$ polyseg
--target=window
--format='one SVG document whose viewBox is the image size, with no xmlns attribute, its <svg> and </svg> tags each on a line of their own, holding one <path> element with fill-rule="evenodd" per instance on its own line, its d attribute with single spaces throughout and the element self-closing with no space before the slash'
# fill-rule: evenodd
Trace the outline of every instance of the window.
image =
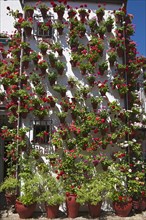
<svg viewBox="0 0 146 220">
<path fill-rule="evenodd" d="M 50 136 L 52 135 L 50 135 L 52 131 L 52 120 L 45 120 L 39 121 L 41 120 L 35 120 L 33 123 L 33 141 L 32 141 L 34 145 L 39 144 L 49 144 L 50 140 Z"/>
<path fill-rule="evenodd" d="M 50 15 L 51 16 L 47 16 L 44 20 L 42 16 L 35 16 L 34 19 L 34 35 L 36 35 L 38 37 L 51 38 L 53 34 L 52 21 L 52 16 Z"/>
</svg>

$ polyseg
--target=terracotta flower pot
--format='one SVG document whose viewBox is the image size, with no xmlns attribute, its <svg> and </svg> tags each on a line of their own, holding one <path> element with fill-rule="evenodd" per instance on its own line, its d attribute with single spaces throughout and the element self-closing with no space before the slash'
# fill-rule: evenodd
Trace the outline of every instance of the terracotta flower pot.
<svg viewBox="0 0 146 220">
<path fill-rule="evenodd" d="M 76 202 L 76 195 L 72 194 L 70 194 L 70 195 L 66 197 L 66 201 L 67 213 L 68 218 L 76 218 L 78 215 L 80 204 Z"/>
<path fill-rule="evenodd" d="M 114 202 L 113 205 L 113 209 L 115 210 L 115 214 L 122 217 L 127 217 L 130 213 L 132 209 L 132 199 L 128 199 L 130 200 L 126 202 Z"/>
<path fill-rule="evenodd" d="M 16 199 L 16 195 L 14 194 L 5 194 L 6 202 L 8 206 L 13 205 L 15 205 Z"/>
<path fill-rule="evenodd" d="M 46 212 L 47 214 L 47 218 L 53 219 L 51 218 L 57 218 L 59 209 L 59 205 L 55 205 L 53 206 L 49 205 L 45 205 Z"/>
<path fill-rule="evenodd" d="M 96 205 L 88 204 L 89 213 L 92 218 L 96 218 L 100 216 L 102 202 L 100 202 Z"/>
<path fill-rule="evenodd" d="M 22 204 L 20 201 L 16 200 L 16 204 L 15 205 L 16 211 L 19 215 L 20 218 L 25 218 L 23 219 L 28 218 L 30 218 L 32 215 L 36 207 L 36 203 L 30 205 L 26 205 L 28 206 Z"/>
</svg>

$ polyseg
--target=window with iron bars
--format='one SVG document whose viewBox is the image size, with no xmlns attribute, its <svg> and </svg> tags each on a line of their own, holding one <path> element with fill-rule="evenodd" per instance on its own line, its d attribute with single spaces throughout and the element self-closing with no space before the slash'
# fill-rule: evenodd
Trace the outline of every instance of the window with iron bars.
<svg viewBox="0 0 146 220">
<path fill-rule="evenodd" d="M 47 38 L 52 38 L 53 34 L 52 21 L 53 19 L 51 15 L 48 15 L 45 19 L 41 16 L 37 16 L 39 15 L 35 16 L 34 17 L 34 35 L 36 35 L 36 37 Z"/>
<path fill-rule="evenodd" d="M 49 120 L 36 120 L 32 122 L 33 124 L 33 139 L 31 141 L 34 146 L 38 144 L 43 144 L 48 145 L 50 142 L 52 130 L 52 121 L 51 119 Z"/>
</svg>

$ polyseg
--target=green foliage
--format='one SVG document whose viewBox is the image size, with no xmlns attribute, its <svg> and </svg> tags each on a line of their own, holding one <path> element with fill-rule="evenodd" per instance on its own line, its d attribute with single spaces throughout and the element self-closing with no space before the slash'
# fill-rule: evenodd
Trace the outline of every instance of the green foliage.
<svg viewBox="0 0 146 220">
<path fill-rule="evenodd" d="M 41 175 L 40 190 L 40 194 L 37 199 L 38 202 L 44 202 L 48 205 L 54 206 L 52 205 L 58 205 L 62 204 L 65 200 L 65 195 L 62 186 L 61 182 L 54 177 L 49 173 L 44 173 L 42 174 Z"/>
<path fill-rule="evenodd" d="M 10 176 L 8 177 L 6 177 L 4 181 L 4 183 L 3 181 L 0 185 L 0 192 L 4 191 L 9 194 L 16 194 L 16 189 L 18 185 L 18 179 L 17 181 L 16 177 Z"/>
<path fill-rule="evenodd" d="M 93 205 L 95 205 L 100 202 L 104 200 L 107 193 L 107 180 L 108 182 L 107 175 L 104 173 L 99 173 L 94 176 L 94 177 L 90 179 L 90 181 L 82 185 L 77 191 L 77 202 L 81 203 L 79 204 L 84 204 L 89 203 Z"/>
</svg>

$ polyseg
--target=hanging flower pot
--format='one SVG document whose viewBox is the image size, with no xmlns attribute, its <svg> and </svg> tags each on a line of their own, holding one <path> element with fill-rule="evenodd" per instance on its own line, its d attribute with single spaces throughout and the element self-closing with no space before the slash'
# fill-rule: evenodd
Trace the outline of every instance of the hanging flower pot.
<svg viewBox="0 0 146 220">
<path fill-rule="evenodd" d="M 27 69 L 29 67 L 30 57 L 29 55 L 23 55 L 22 60 L 22 64 L 23 68 Z"/>
<path fill-rule="evenodd" d="M 100 7 L 100 8 L 96 10 L 96 15 L 99 23 L 100 22 L 103 20 L 103 17 L 105 13 L 105 9 L 102 7 Z"/>
<path fill-rule="evenodd" d="M 52 26 L 56 29 L 57 29 L 58 34 L 61 35 L 63 34 L 63 32 L 65 25 L 63 22 L 59 21 L 57 22 Z"/>
<path fill-rule="evenodd" d="M 55 7 L 53 7 L 54 12 L 56 12 L 58 17 L 58 20 L 62 20 L 63 18 L 64 13 L 65 9 L 65 5 L 62 3 L 58 4 L 55 4 Z"/>
<path fill-rule="evenodd" d="M 55 54 L 50 52 L 48 55 L 49 61 L 52 68 L 55 68 L 56 59 Z"/>
<path fill-rule="evenodd" d="M 68 17 L 70 18 L 74 18 L 77 13 L 76 10 L 75 10 L 71 8 L 70 9 L 68 12 Z"/>
<path fill-rule="evenodd" d="M 84 22 L 86 17 L 88 16 L 88 12 L 85 10 L 87 9 L 81 8 L 78 10 L 79 14 L 80 20 Z"/>
<path fill-rule="evenodd" d="M 45 60 L 41 60 L 38 64 L 38 66 L 40 69 L 43 75 L 44 73 L 45 75 L 46 71 L 47 67 L 48 69 L 48 64 Z"/>
<path fill-rule="evenodd" d="M 61 123 L 65 123 L 65 120 L 67 116 L 67 113 L 65 112 L 59 112 L 57 115 Z"/>
<path fill-rule="evenodd" d="M 64 71 L 65 63 L 60 61 L 57 61 L 55 64 L 55 68 L 56 68 L 59 75 L 62 75 Z"/>
</svg>

